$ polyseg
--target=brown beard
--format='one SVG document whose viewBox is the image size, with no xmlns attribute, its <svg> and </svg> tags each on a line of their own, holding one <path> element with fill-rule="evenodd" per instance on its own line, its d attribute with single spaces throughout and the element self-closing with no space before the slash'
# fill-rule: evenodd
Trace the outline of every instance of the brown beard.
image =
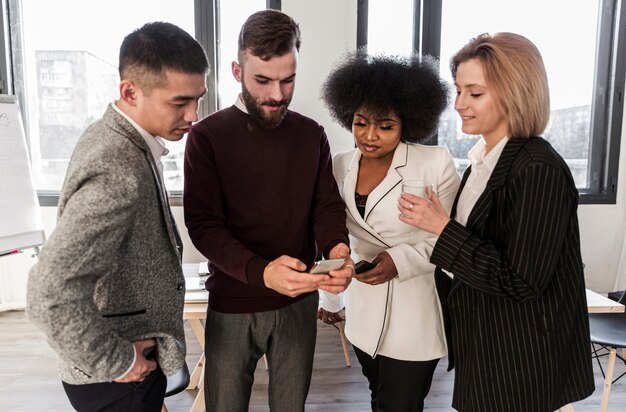
<svg viewBox="0 0 626 412">
<path fill-rule="evenodd" d="M 278 101 L 266 101 L 259 104 L 251 94 L 245 85 L 245 84 L 242 80 L 242 99 L 250 116 L 255 119 L 265 128 L 272 129 L 278 127 L 286 115 L 289 104 L 290 104 L 291 98 Z M 264 113 L 261 107 L 263 105 L 278 106 L 282 105 L 281 111 L 273 112 L 268 115 Z"/>
</svg>

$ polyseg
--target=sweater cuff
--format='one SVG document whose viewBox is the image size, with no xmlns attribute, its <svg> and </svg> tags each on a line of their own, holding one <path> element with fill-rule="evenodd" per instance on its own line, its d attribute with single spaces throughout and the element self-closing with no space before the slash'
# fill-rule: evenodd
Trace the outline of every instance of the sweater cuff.
<svg viewBox="0 0 626 412">
<path fill-rule="evenodd" d="M 451 219 L 445 227 L 438 239 L 433 250 L 430 260 L 431 263 L 448 271 L 452 271 L 452 267 L 462 247 L 471 235 L 471 233 L 461 224 L 455 220 Z"/>
<path fill-rule="evenodd" d="M 328 243 L 324 250 L 322 251 L 325 259 L 330 259 L 329 255 L 332 249 L 337 245 L 341 243 L 344 243 L 349 246 L 349 243 L 345 240 L 336 239 Z"/>
<path fill-rule="evenodd" d="M 260 287 L 266 288 L 263 277 L 264 270 L 270 262 L 260 257 L 256 256 L 256 257 L 251 258 L 246 267 L 246 276 L 248 284 L 255 286 Z"/>
</svg>

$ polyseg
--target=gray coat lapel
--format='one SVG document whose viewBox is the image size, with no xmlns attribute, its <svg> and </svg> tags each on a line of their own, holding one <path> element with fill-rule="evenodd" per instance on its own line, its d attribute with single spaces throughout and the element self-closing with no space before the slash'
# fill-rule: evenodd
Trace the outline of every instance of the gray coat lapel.
<svg viewBox="0 0 626 412">
<path fill-rule="evenodd" d="M 143 138 L 131 123 L 130 123 L 114 109 L 109 105 L 103 117 L 104 122 L 111 128 L 128 139 L 144 153 L 145 158 L 151 169 L 154 181 L 158 189 L 160 205 L 170 240 L 181 257 L 182 255 L 182 249 L 179 250 L 179 246 L 177 240 L 180 236 L 174 224 L 174 220 L 169 206 L 169 202 L 166 196 L 166 191 L 160 178 L 157 166 L 153 156 L 148 146 Z"/>
</svg>

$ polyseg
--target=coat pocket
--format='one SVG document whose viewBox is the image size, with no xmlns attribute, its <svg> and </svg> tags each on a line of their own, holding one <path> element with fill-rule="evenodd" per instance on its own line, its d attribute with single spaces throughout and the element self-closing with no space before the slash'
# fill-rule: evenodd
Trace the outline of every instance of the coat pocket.
<svg viewBox="0 0 626 412">
<path fill-rule="evenodd" d="M 129 312 L 117 313 L 105 314 L 101 315 L 105 318 L 123 317 L 126 316 L 134 316 L 144 314 L 146 313 L 146 309 L 140 309 L 142 310 L 138 310 Z"/>
</svg>

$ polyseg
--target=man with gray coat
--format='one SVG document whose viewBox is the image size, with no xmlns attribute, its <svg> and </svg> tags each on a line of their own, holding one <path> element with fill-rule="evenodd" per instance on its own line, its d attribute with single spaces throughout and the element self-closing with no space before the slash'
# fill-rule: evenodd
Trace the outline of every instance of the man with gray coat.
<svg viewBox="0 0 626 412">
<path fill-rule="evenodd" d="M 179 141 L 197 119 L 198 100 L 206 93 L 207 58 L 200 44 L 182 29 L 170 23 L 147 23 L 127 36 L 120 48 L 120 98 L 109 106 L 103 116 L 83 133 L 73 153 L 59 200 L 57 226 L 44 247 L 37 265 L 31 270 L 28 286 L 28 311 L 30 318 L 46 335 L 48 342 L 60 357 L 60 371 L 64 388 L 73 407 L 80 411 L 159 411 L 163 402 L 167 375 L 174 374 L 185 362 L 185 347 L 182 314 L 185 290 L 181 265 L 182 245 L 169 207 L 160 157 L 168 152 L 161 140 Z"/>
</svg>

